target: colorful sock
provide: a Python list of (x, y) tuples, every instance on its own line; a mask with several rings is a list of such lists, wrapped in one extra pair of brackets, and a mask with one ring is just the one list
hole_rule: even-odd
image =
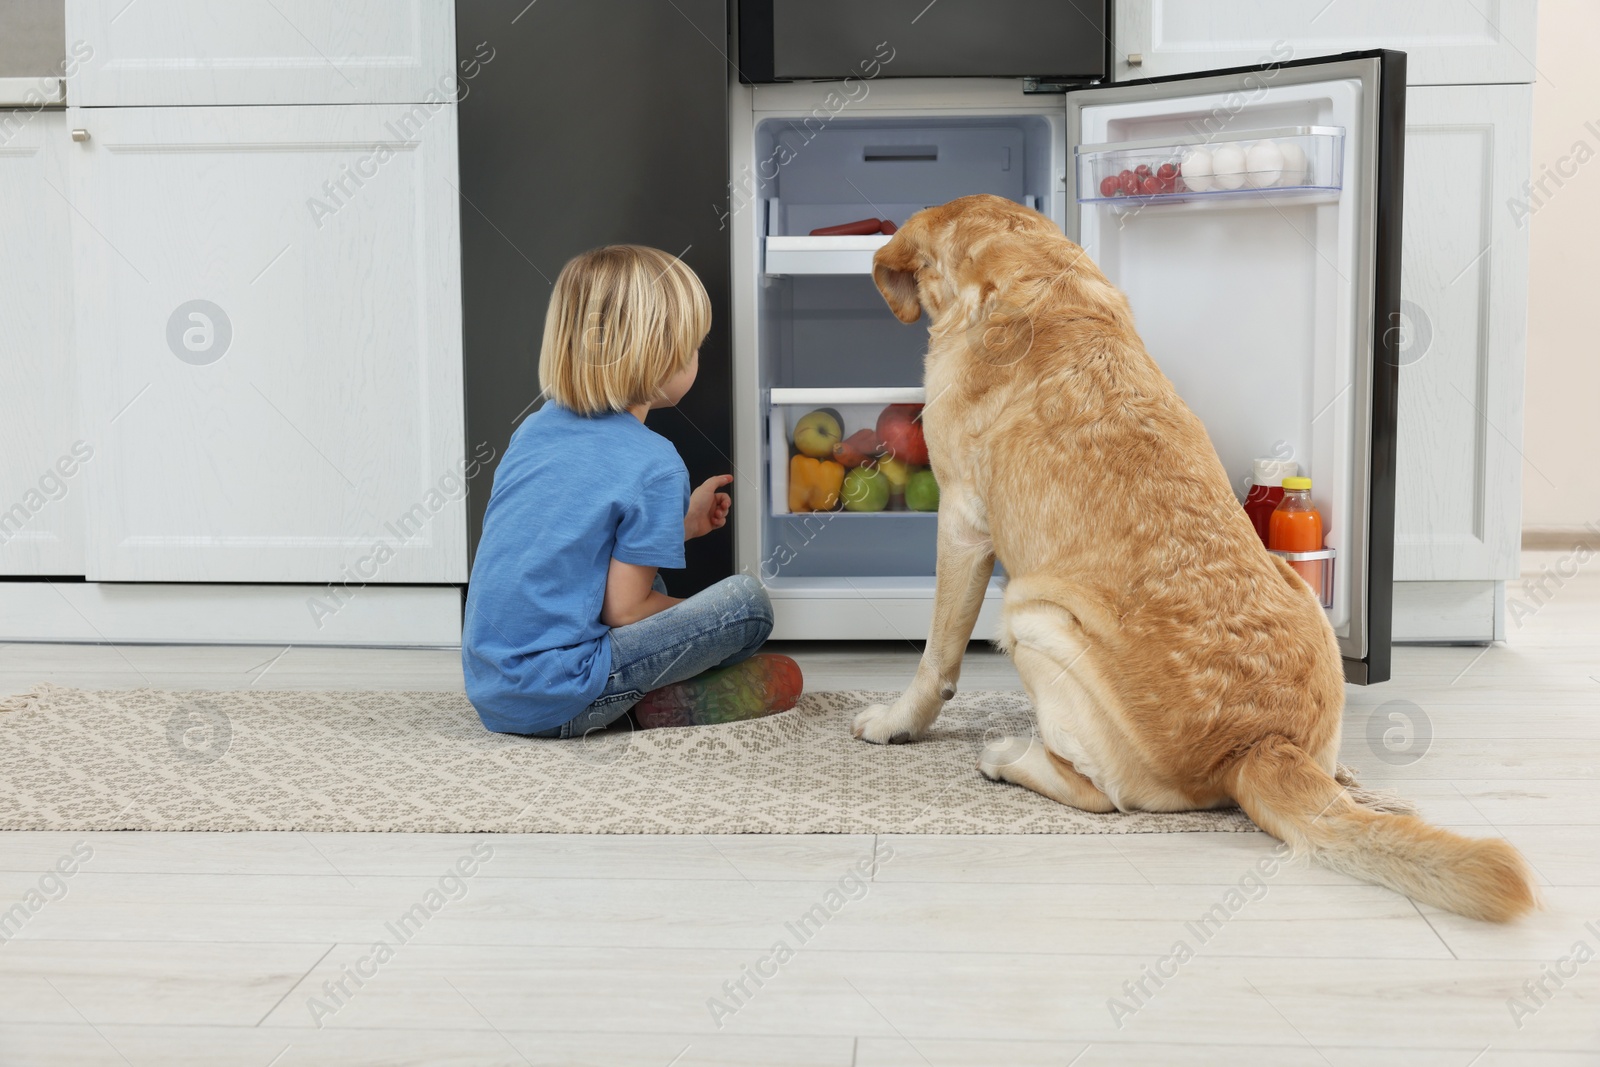
[(650, 691), (631, 710), (640, 729), (716, 724), (760, 718), (794, 707), (802, 691), (803, 681), (799, 665), (786, 655), (758, 653), (732, 666), (705, 672), (695, 677)]

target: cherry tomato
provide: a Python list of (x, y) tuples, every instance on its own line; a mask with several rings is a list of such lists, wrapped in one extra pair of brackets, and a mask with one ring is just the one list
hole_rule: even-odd
[(1099, 187), (1101, 197), (1111, 197), (1116, 195), (1120, 192), (1119, 183), (1119, 179), (1115, 176), (1107, 176), (1101, 180)]
[(1118, 176), (1119, 185), (1122, 192), (1129, 195), (1136, 194), (1139, 189), (1140, 178), (1131, 171), (1124, 169)]
[(1153, 195), (1163, 191), (1163, 185), (1160, 179), (1153, 175), (1148, 175), (1143, 177), (1140, 181), (1139, 191), (1143, 194), (1148, 195)]
[(1166, 163), (1160, 166), (1156, 173), (1157, 177), (1169, 182), (1178, 175), (1178, 169), (1174, 164)]
[(1141, 179), (1149, 176), (1152, 172), (1151, 168), (1145, 164), (1139, 164), (1134, 169), (1134, 173)]

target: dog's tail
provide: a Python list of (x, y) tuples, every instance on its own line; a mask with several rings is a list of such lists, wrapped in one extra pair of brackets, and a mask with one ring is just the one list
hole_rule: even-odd
[(1527, 864), (1517, 850), (1501, 839), (1470, 839), (1429, 825), (1414, 816), (1389, 813), (1362, 806), (1304, 751), (1282, 736), (1272, 735), (1256, 743), (1230, 768), (1232, 797), (1260, 827), (1328, 867), (1396, 890), (1423, 902), (1473, 918), (1499, 922), (1510, 921), (1538, 905)]

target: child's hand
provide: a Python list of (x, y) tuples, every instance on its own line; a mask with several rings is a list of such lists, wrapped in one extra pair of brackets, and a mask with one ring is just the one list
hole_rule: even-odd
[(715, 491), (735, 480), (730, 473), (709, 478), (693, 491), (684, 523), (685, 540), (704, 535), (725, 525), (731, 505), (731, 498), (726, 494)]

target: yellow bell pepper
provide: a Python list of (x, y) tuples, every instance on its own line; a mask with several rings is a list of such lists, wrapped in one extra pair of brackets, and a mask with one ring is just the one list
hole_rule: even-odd
[(790, 462), (788, 498), (790, 512), (832, 511), (837, 508), (845, 474), (843, 464), (830, 460), (821, 460), (801, 455), (794, 455)]

